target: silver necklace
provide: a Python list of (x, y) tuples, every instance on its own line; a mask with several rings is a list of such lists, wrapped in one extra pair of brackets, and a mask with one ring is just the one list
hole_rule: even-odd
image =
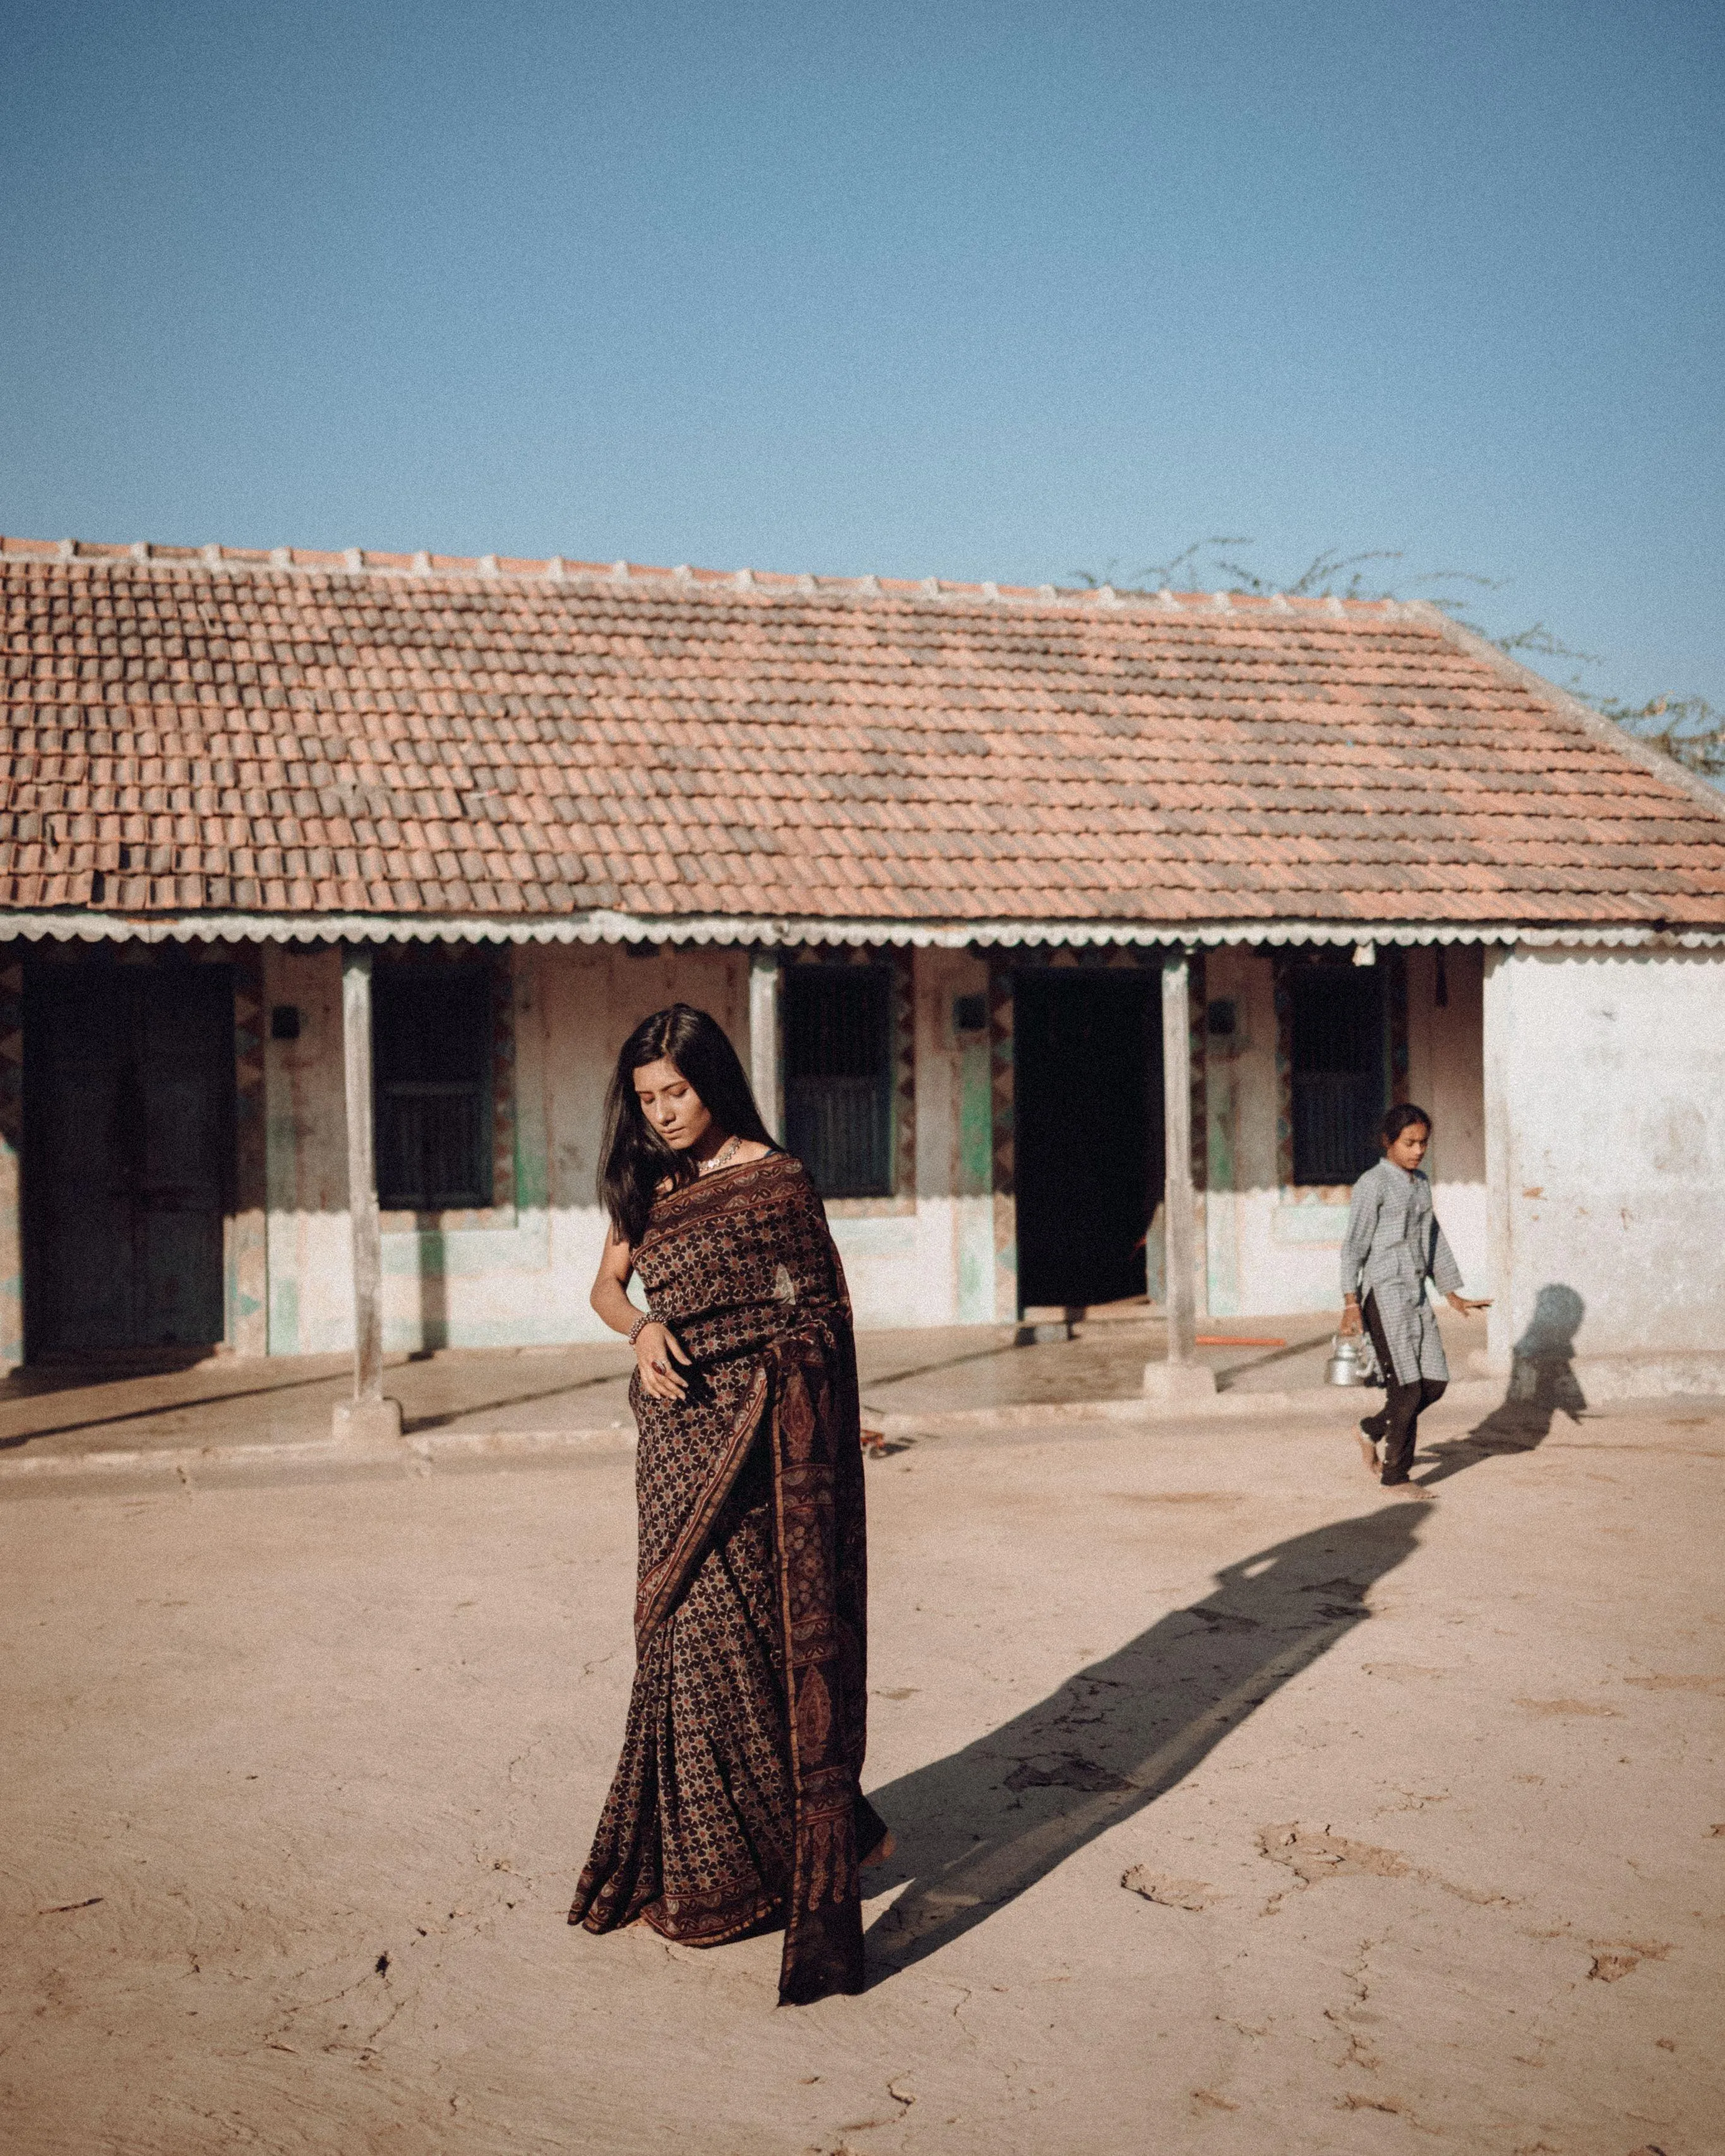
[(715, 1173), (726, 1165), (739, 1150), (742, 1142), (740, 1136), (734, 1136), (707, 1162), (699, 1164), (698, 1173), (703, 1175)]

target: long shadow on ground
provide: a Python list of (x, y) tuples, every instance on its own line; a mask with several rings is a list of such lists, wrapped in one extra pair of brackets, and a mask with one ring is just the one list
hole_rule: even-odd
[(1264, 1548), (1223, 1571), (1204, 1599), (1170, 1614), (1112, 1654), (1080, 1670), (1050, 1697), (976, 1742), (870, 1794), (897, 1836), (898, 1853), (888, 1873), (870, 1875), (870, 1886), (913, 1882), (870, 1929), (868, 1943), (876, 1978), (915, 1964), (984, 1921), (1092, 1840), (1157, 1800), (1268, 1698), (1369, 1617), (1368, 1593), (1414, 1548), (1425, 1507), (1402, 1499)]
[(1557, 1414), (1578, 1424), (1588, 1404), (1574, 1368), (1574, 1340), (1586, 1309), (1582, 1296), (1564, 1284), (1551, 1283), (1539, 1289), (1530, 1322), (1514, 1348), (1511, 1375), (1505, 1400), (1462, 1438), (1437, 1441), (1419, 1456), (1435, 1464), (1436, 1471), (1418, 1478), (1429, 1488), (1487, 1457), (1526, 1452), (1537, 1449), (1548, 1435)]
[[(1098, 1836), (1156, 1801), (1276, 1691), (1370, 1618), (1369, 1590), (1414, 1551), (1426, 1507), (1402, 1497), (1260, 1550), (1218, 1573), (1213, 1593), (1164, 1618), (1112, 1654), (1080, 1670), (1049, 1697), (973, 1743), (870, 1794), (896, 1834), (898, 1852), (889, 1871), (870, 1875), (870, 1888), (911, 1883), (867, 1935), (874, 1981), (912, 1964), (980, 1924)], [(1569, 1363), (1581, 1300), (1567, 1288), (1543, 1291), (1539, 1316), (1517, 1348), (1507, 1399), (1463, 1438), (1440, 1441), (1420, 1455), (1434, 1484), (1495, 1456), (1537, 1449), (1558, 1413), (1577, 1419), (1585, 1405)]]

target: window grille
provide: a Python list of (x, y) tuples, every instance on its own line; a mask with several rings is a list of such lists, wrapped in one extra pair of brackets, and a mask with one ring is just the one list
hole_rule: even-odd
[(1293, 1173), (1296, 1184), (1349, 1183), (1376, 1162), (1378, 1128), (1386, 1104), (1387, 1055), (1382, 968), (1317, 965), (1295, 968), (1291, 973)]
[(421, 969), (379, 964), (373, 979), (373, 1054), (379, 1202), (385, 1209), (482, 1209), (492, 1202), (492, 1117), (491, 1113), (492, 986), (489, 965), (480, 963)]
[(880, 966), (792, 966), (784, 975), (787, 1139), (789, 1150), (802, 1160), (824, 1198), (891, 1194), (891, 972)]

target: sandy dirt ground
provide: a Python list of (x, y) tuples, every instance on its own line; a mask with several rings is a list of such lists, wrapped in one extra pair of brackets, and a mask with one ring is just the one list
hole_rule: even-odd
[(862, 1998), (775, 2010), (775, 1939), (700, 1954), (639, 1932), (596, 1940), (563, 1919), (615, 1753), (631, 1667), (632, 1462), (621, 1453), (470, 1470), (291, 1473), (16, 1493), (0, 1502), (0, 1613), (8, 1753), (0, 1833), (0, 2144), (13, 2156), (280, 2152), (691, 2152), (691, 2156), (1290, 2156), (1452, 2148), (1475, 2156), (1693, 2156), (1725, 2148), (1720, 2049), (1725, 1630), (1718, 1562), (1725, 1404), (1703, 1401), (1527, 1426), (1429, 1418), (1425, 1502), (1380, 1493), (1336, 1433), (1265, 1424), (1035, 1430), (909, 1444), (870, 1466), (874, 1599), (870, 1787), (901, 1842), (867, 1905), (871, 1986)]

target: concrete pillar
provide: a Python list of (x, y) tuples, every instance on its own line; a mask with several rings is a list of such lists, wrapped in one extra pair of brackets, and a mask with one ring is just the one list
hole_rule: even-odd
[(773, 1138), (783, 1143), (784, 1136), (781, 1035), (782, 967), (777, 951), (756, 949), (751, 955), (749, 981), (749, 1033), (751, 1083), (763, 1120)]
[(1214, 1372), (1195, 1361), (1196, 1269), (1191, 1116), (1190, 965), (1183, 952), (1165, 961), (1162, 973), (1161, 1050), (1164, 1119), (1167, 1360), (1147, 1365), (1142, 1385), (1147, 1397), (1171, 1407), (1214, 1394)]
[(348, 945), (342, 953), (342, 1027), (347, 1147), (347, 1194), (352, 1243), (354, 1323), (354, 1389), (352, 1400), (336, 1403), (333, 1419), (335, 1435), (370, 1440), (401, 1437), (401, 1404), (382, 1394), (382, 1352), (380, 1222), (375, 1163), (372, 1066), (372, 957), (370, 950)]

